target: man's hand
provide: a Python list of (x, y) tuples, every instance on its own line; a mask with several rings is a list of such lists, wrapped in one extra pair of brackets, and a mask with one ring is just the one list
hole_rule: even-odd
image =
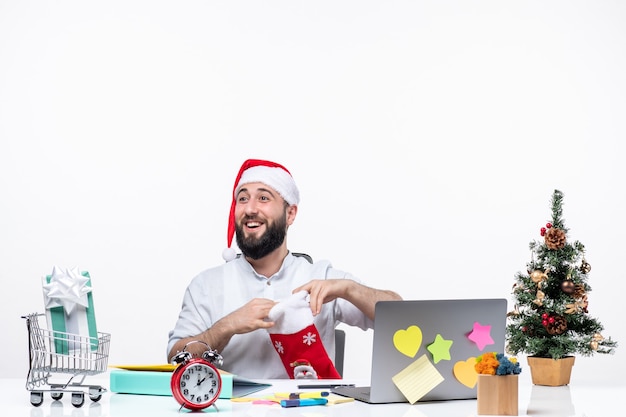
[[(199, 340), (204, 342), (217, 351), (222, 351), (234, 334), (239, 334), (248, 333), (260, 328), (269, 328), (275, 325), (272, 321), (264, 321), (268, 316), (270, 309), (277, 303), (268, 299), (256, 298), (216, 322), (212, 327), (197, 335), (181, 339), (175, 344), (169, 353), (167, 361), (171, 361), (173, 356), (178, 352), (182, 351), (188, 342)], [(202, 352), (189, 351), (200, 356)]]
[(311, 310), (314, 316), (318, 315), (321, 311), (322, 305), (337, 298), (346, 298), (349, 286), (355, 282), (351, 280), (341, 279), (330, 279), (326, 280), (313, 280), (304, 285), (293, 290), (294, 293), (304, 290), (308, 292), (310, 296), (310, 302)]
[(272, 327), (275, 323), (265, 320), (268, 316), (269, 312), (276, 302), (268, 299), (260, 298), (255, 298), (247, 303), (243, 306), (229, 314), (219, 321), (221, 325), (226, 326), (230, 334), (242, 334), (254, 331), (260, 328), (267, 328)]
[(324, 280), (313, 280), (293, 290), (293, 294), (304, 289), (310, 293), (310, 302), (311, 310), (314, 316), (318, 315), (321, 311), (323, 304), (330, 302), (338, 298), (344, 299), (353, 304), (366, 315), (369, 319), (374, 320), (375, 306), (378, 301), (395, 300), (399, 300), (403, 299), (397, 293), (387, 290), (380, 290), (369, 287), (350, 279), (328, 279)]

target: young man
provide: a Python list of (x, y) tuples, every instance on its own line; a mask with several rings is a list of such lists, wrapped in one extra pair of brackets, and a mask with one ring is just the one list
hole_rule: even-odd
[[(268, 331), (276, 324), (268, 319), (268, 313), (277, 302), (301, 291), (308, 291), (313, 321), (329, 357), (334, 358), (334, 329), (339, 322), (365, 329), (373, 328), (374, 308), (377, 301), (402, 299), (395, 292), (370, 288), (348, 273), (336, 269), (327, 261), (310, 262), (302, 257), (294, 256), (287, 248), (286, 234), (296, 217), (299, 201), (299, 191), (292, 176), (284, 166), (270, 161), (258, 160), (246, 160), (242, 165), (235, 181), (227, 237), (228, 248), (224, 252), (225, 264), (202, 272), (191, 281), (184, 295), (181, 311), (174, 329), (169, 332), (168, 361), (188, 343), (197, 340), (204, 342), (223, 356), (222, 369), (244, 377), (269, 379), (290, 377), (270, 339)], [(234, 235), (242, 255), (237, 258), (230, 247)]]

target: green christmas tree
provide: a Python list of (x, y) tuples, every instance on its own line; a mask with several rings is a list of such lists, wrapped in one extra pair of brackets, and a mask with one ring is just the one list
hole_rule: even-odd
[(568, 241), (568, 230), (565, 226), (562, 216), (563, 195), (559, 190), (555, 190), (552, 197), (552, 218), (540, 231), (543, 240), (530, 242), (532, 257), (528, 264), (526, 273), (520, 272), (516, 274), (513, 288), (514, 310), (508, 313), (507, 326), (507, 353), (515, 355), (523, 352), (530, 356), (544, 357), (558, 359), (578, 353), (583, 356), (591, 356), (596, 353), (608, 354), (613, 353), (617, 343), (610, 338), (606, 338), (602, 335), (603, 327), (599, 321), (590, 315), (588, 296), (591, 288), (587, 282), (591, 267), (585, 258), (585, 247), (580, 241)]

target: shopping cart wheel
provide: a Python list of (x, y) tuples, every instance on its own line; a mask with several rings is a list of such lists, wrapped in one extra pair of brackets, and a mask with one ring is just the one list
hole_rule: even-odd
[(79, 408), (83, 405), (85, 400), (84, 397), (84, 393), (80, 392), (72, 392), (71, 401), (71, 403), (74, 407)]
[(37, 391), (32, 391), (30, 394), (30, 401), (32, 405), (36, 407), (40, 406), (43, 402), (43, 392)]
[(89, 389), (89, 398), (94, 402), (98, 402), (102, 397), (103, 388), (99, 386), (90, 386)]
[(63, 396), (63, 392), (56, 392), (52, 391), (50, 395), (53, 400), (61, 400)]

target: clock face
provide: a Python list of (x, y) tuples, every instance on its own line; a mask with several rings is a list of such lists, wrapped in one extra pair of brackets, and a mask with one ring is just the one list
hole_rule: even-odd
[(214, 403), (217, 399), (221, 390), (221, 378), (217, 369), (205, 360), (196, 358), (185, 364), (178, 367), (172, 376), (171, 387), (174, 397), (180, 404), (189, 409), (194, 410), (204, 409)]

